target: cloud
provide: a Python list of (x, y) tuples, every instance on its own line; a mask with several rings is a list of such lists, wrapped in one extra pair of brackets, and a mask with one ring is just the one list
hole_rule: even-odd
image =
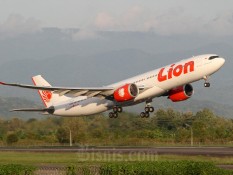
[(159, 34), (163, 35), (184, 34), (194, 34), (192, 33), (207, 35), (220, 36), (233, 35), (233, 13), (223, 14), (220, 15), (215, 18), (210, 18), (194, 17), (186, 14), (184, 11), (180, 10), (180, 11), (166, 13), (161, 15), (157, 15), (155, 16), (151, 19), (144, 22), (144, 30), (152, 30)]
[(191, 34), (200, 34), (218, 36), (233, 35), (233, 12), (224, 14), (222, 13), (214, 18), (203, 16), (191, 14), (185, 9), (180, 7), (171, 8), (166, 11), (159, 11), (147, 9), (141, 6), (137, 5), (138, 6), (133, 6), (125, 11), (125, 12), (119, 15), (110, 14), (106, 12), (101, 12), (96, 15), (94, 25), (99, 30), (104, 30), (127, 31), (153, 31), (160, 35), (172, 35), (176, 34), (180, 35)]
[(0, 38), (13, 37), (17, 36), (21, 34), (30, 33), (36, 32), (36, 31), (40, 30), (41, 21), (40, 23), (40, 21), (33, 18), (30, 18), (26, 19), (22, 16), (18, 14), (11, 14), (7, 19), (6, 21), (0, 24)]
[(102, 38), (98, 33), (90, 30), (81, 29), (83, 30), (79, 30), (79, 31), (72, 35), (72, 39), (77, 40), (92, 40)]
[(119, 19), (119, 25), (117, 26), (121, 26), (125, 30), (135, 31), (133, 30), (142, 30), (140, 29), (141, 27), (141, 21), (144, 21), (144, 9), (142, 7), (138, 6), (134, 6), (130, 8), (121, 16), (121, 19)]
[(203, 25), (203, 21), (201, 19), (195, 18), (192, 17), (186, 14), (182, 8), (177, 8), (168, 11), (162, 14), (156, 14), (152, 17), (143, 22), (144, 30), (152, 30), (159, 34), (164, 35), (181, 34), (194, 33), (199, 30), (198, 28)]
[(222, 14), (217, 16), (211, 20), (205, 23), (205, 25), (203, 25), (203, 29), (202, 30), (206, 32), (204, 33), (220, 36), (224, 36), (233, 35), (233, 13), (231, 12), (232, 13), (228, 13)]
[(137, 29), (139, 28), (134, 26), (139, 26), (141, 21), (141, 17), (143, 10), (143, 8), (139, 6), (134, 6), (130, 8), (125, 12), (123, 13), (118, 16), (115, 15), (115, 16), (107, 12), (101, 12), (96, 15), (94, 25), (95, 23), (95, 27), (100, 30), (130, 30)]
[(105, 30), (108, 29), (114, 29), (112, 28), (116, 25), (115, 24), (114, 20), (112, 16), (106, 12), (101, 12), (97, 14), (95, 21), (95, 26), (99, 29)]
[(142, 7), (138, 6), (134, 6), (130, 8), (129, 8), (123, 16), (123, 21), (128, 22), (136, 21), (143, 13), (143, 11), (144, 11)]

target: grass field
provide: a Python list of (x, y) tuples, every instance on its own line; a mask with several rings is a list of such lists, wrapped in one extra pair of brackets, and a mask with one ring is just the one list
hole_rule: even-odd
[(182, 160), (205, 161), (210, 161), (216, 164), (224, 164), (233, 165), (233, 157), (220, 157), (198, 156), (189, 156), (167, 155), (157, 155), (129, 154), (115, 154), (93, 153), (45, 153), (25, 152), (0, 152), (0, 164), (7, 164), (12, 163), (17, 164), (46, 165), (51, 164), (56, 165), (83, 164), (88, 165), (86, 164), (96, 165), (107, 162), (121, 162), (128, 161), (126, 162), (145, 161), (162, 161), (166, 160), (173, 161)]

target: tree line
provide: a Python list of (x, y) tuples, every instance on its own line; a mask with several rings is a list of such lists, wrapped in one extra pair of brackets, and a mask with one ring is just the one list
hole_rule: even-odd
[(82, 146), (143, 146), (164, 145), (189, 144), (192, 138), (193, 145), (207, 144), (211, 145), (222, 144), (232, 144), (233, 138), (233, 120), (218, 116), (208, 109), (204, 109), (196, 113), (188, 112), (180, 112), (170, 108), (168, 109), (159, 109), (149, 118), (141, 118), (137, 115), (132, 113), (123, 113), (116, 119), (109, 119), (106, 115), (102, 114), (91, 116), (75, 117), (71, 118), (54, 117), (50, 116), (45, 119), (35, 119), (33, 118), (25, 121), (19, 118), (14, 118), (10, 120), (0, 119), (0, 146), (34, 146), (69, 145), (70, 141), (70, 137), (73, 145)]

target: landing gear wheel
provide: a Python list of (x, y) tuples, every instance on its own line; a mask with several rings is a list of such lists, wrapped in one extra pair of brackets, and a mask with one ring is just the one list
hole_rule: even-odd
[(116, 106), (113, 107), (113, 112), (110, 112), (109, 115), (110, 118), (117, 118), (118, 117), (118, 113), (121, 113), (123, 111), (122, 107)]
[(150, 114), (149, 112), (141, 112), (140, 115), (141, 118), (149, 118)]
[(114, 108), (113, 106), (113, 112), (115, 113), (119, 113), (117, 112), (121, 113), (123, 111), (122, 107), (115, 106)]
[(204, 87), (210, 87), (210, 83), (206, 82), (205, 84), (204, 82)]
[(154, 107), (150, 107), (149, 110), (149, 112), (154, 112)]
[(141, 118), (144, 118), (146, 114), (145, 112), (141, 112), (140, 115)]
[(116, 105), (114, 108), (113, 106), (113, 111), (114, 113), (118, 112), (118, 107)]
[(118, 113), (113, 113), (113, 117), (116, 118), (118, 117)]
[(146, 107), (144, 108), (145, 112), (143, 112), (140, 114), (141, 118), (145, 118), (143, 117), (148, 118), (150, 115), (150, 113), (154, 112), (154, 107), (151, 106), (151, 104), (152, 100), (148, 100), (147, 102), (146, 100)]
[(121, 113), (123, 111), (122, 107), (118, 107), (118, 112)]
[(145, 111), (146, 113), (150, 112), (150, 107), (145, 107)]
[(145, 118), (149, 118), (150, 117), (150, 113), (148, 112), (145, 113)]
[(110, 112), (109, 114), (109, 118), (117, 118), (118, 117), (118, 113)]
[(114, 116), (113, 117), (114, 113), (112, 112), (109, 113), (109, 118), (113, 118)]
[(145, 112), (149, 113), (150, 112), (154, 112), (154, 108), (152, 107), (145, 107)]
[(205, 80), (204, 87), (210, 87), (210, 83), (208, 81), (209, 76), (204, 76), (203, 79)]

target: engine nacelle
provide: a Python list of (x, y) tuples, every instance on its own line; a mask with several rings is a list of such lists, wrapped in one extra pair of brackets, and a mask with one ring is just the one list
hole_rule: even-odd
[(113, 93), (114, 99), (118, 102), (123, 102), (132, 100), (139, 94), (139, 90), (137, 86), (135, 85), (137, 84), (127, 84), (123, 86), (114, 91), (114, 95)]
[(194, 92), (193, 88), (191, 84), (186, 84), (186, 85), (175, 88), (169, 91), (169, 93), (168, 97), (171, 101), (176, 102), (183, 101), (188, 99), (192, 96)]

